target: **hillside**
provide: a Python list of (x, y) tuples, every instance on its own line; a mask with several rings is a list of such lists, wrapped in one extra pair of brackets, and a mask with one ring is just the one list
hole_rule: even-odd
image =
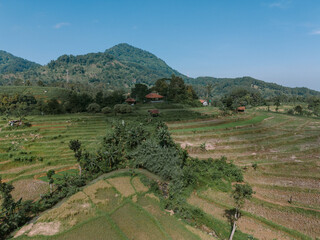
[[(86, 90), (94, 88), (98, 89), (111, 90), (120, 88), (129, 90), (136, 83), (143, 83), (150, 86), (154, 84), (157, 79), (163, 78), (167, 78), (174, 74), (183, 78), (187, 83), (192, 85), (201, 98), (207, 95), (206, 86), (211, 83), (213, 87), (211, 94), (212, 97), (219, 97), (237, 87), (257, 89), (264, 97), (271, 97), (284, 94), (288, 95), (301, 96), (320, 95), (318, 91), (311, 90), (307, 88), (294, 88), (284, 87), (274, 83), (269, 83), (249, 77), (235, 78), (219, 78), (207, 77), (189, 78), (168, 66), (164, 61), (147, 51), (122, 43), (108, 49), (104, 52), (90, 53), (83, 55), (63, 55), (45, 66), (41, 66), (13, 56), (7, 59), (2, 71), (0, 66), (0, 85), (24, 85), (25, 81), (30, 81), (33, 86), (40, 82), (50, 86), (70, 88), (71, 84), (74, 88), (74, 83), (80, 83), (83, 85), (82, 89)], [(26, 61), (24, 65), (18, 61)], [(15, 69), (15, 71), (9, 71), (9, 69)], [(10, 60), (11, 59), (16, 59), (16, 61)]]
[[(17, 239), (48, 239), (48, 235), (52, 235), (50, 239), (139, 239), (180, 239), (197, 240), (204, 239), (206, 240), (215, 239), (204, 232), (188, 225), (161, 209), (159, 198), (149, 192), (149, 188), (142, 183), (141, 178), (147, 178), (143, 175), (133, 177), (117, 175), (113, 173), (106, 175), (104, 178), (86, 187), (81, 191), (72, 196), (58, 207), (50, 210), (41, 215), (36, 221), (22, 228), (16, 234)], [(148, 175), (154, 177), (150, 173), (146, 172)]]
[(171, 76), (173, 74), (183, 76), (168, 66), (165, 62), (150, 53), (126, 44), (119, 44), (103, 52), (75, 56), (71, 55), (62, 55), (56, 61), (51, 61), (48, 65), (15, 74), (4, 74), (0, 75), (0, 82), (4, 85), (15, 82), (20, 79), (25, 81), (29, 80), (34, 84), (41, 81), (47, 84), (61, 84), (78, 82), (101, 88), (109, 88), (113, 89), (120, 88), (130, 88), (137, 82), (149, 85), (154, 83), (157, 79)]
[(0, 50), (0, 74), (5, 73), (13, 73), (20, 72), (33, 68), (39, 67), (40, 65), (38, 64), (19, 57), (17, 57), (7, 52)]
[(206, 92), (205, 87), (209, 84), (213, 84), (212, 96), (221, 96), (231, 91), (232, 89), (237, 88), (253, 89), (259, 91), (263, 97), (267, 97), (280, 95), (285, 94), (285, 95), (304, 96), (319, 96), (320, 92), (303, 87), (299, 87), (293, 88), (282, 86), (278, 84), (265, 82), (251, 77), (227, 78), (200, 77), (193, 79), (187, 79), (186, 82), (194, 86), (197, 92)]

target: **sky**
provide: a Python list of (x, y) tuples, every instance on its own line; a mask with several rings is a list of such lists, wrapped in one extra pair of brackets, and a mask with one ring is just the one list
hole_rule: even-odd
[(126, 43), (151, 52), (166, 62), (169, 66), (190, 77), (206, 76), (219, 77), (236, 77), (249, 76), (262, 80), (292, 87), (307, 87), (320, 91), (320, 0), (172, 0), (87, 0), (56, 0), (52, 1), (40, 0), (0, 0), (0, 49), (41, 64), (46, 64), (64, 54), (71, 54), (75, 55), (103, 51), (119, 43)]

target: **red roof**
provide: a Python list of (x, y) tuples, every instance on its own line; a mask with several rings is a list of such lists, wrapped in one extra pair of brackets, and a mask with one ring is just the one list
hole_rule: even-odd
[(145, 97), (149, 99), (162, 98), (164, 97), (156, 93), (151, 93), (145, 96)]
[(243, 107), (238, 107), (237, 110), (242, 111), (244, 111), (246, 109), (245, 106), (241, 106)]
[(124, 101), (128, 102), (135, 102), (137, 101), (133, 98), (129, 98)]
[(151, 109), (147, 111), (150, 113), (153, 114), (159, 114), (160, 113), (158, 109)]
[(202, 99), (198, 100), (202, 103), (204, 103), (206, 101)]

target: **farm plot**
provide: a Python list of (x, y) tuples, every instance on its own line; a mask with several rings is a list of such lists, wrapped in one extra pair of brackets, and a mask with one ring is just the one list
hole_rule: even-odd
[(32, 223), (23, 227), (15, 233), (16, 239), (99, 239), (136, 239), (140, 240), (151, 239), (177, 239), (198, 240), (202, 239), (211, 240), (215, 240), (210, 235), (183, 222), (161, 209), (159, 201), (155, 200), (149, 192), (149, 190), (140, 180), (139, 176), (132, 177), (123, 175), (121, 176), (114, 175), (100, 180), (86, 187), (81, 191), (72, 196), (60, 205), (44, 213)]
[(110, 122), (112, 117), (108, 117), (101, 115), (70, 114), (66, 115), (44, 116), (34, 116), (28, 117), (28, 121), (33, 125), (31, 127), (19, 129), (12, 129), (8, 128), (8, 122), (4, 120), (0, 120), (0, 174), (5, 181), (10, 181), (14, 182), (20, 180), (42, 178), (48, 170), (53, 169), (57, 172), (64, 172), (72, 169), (76, 169), (76, 163), (73, 152), (69, 149), (68, 144), (71, 139), (79, 139), (85, 148), (94, 151), (97, 147), (100, 141), (110, 127)]
[[(221, 123), (214, 125), (208, 121), (208, 127), (202, 119), (179, 124), (169, 122), (168, 126), (175, 141), (188, 151), (191, 156), (201, 159), (226, 157), (243, 168), (245, 180), (251, 184), (255, 192), (253, 199), (244, 207), (247, 213), (240, 224), (240, 230), (244, 232), (263, 239), (285, 239), (289, 238), (302, 239), (314, 238), (320, 236), (320, 213), (319, 209), (320, 199), (320, 120), (303, 117), (299, 117), (267, 112), (262, 112), (255, 116), (251, 113), (243, 114), (249, 119), (225, 124), (220, 118)], [(232, 207), (232, 202), (229, 195), (220, 191), (211, 189), (193, 196), (189, 200), (192, 204), (199, 207), (218, 218), (226, 220), (222, 213), (227, 209)], [(252, 220), (260, 226), (253, 226)], [(264, 234), (271, 237), (260, 237)], [(261, 230), (252, 231), (253, 228)]]

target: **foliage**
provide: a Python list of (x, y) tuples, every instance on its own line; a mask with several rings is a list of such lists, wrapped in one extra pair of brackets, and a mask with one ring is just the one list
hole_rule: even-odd
[(25, 71), (25, 70), (35, 68), (40, 67), (40, 65), (36, 63), (30, 61), (14, 56), (11, 54), (4, 51), (0, 50), (0, 74), (3, 73), (13, 73)]
[(103, 114), (107, 114), (112, 112), (112, 109), (109, 107), (105, 107), (101, 109), (101, 111)]
[(244, 204), (246, 199), (248, 199), (252, 198), (253, 191), (250, 185), (248, 184), (235, 184), (234, 187), (234, 189), (232, 193), (232, 197), (235, 203), (235, 205), (238, 210), (242, 208)]
[(93, 113), (97, 113), (101, 111), (101, 108), (99, 104), (95, 103), (92, 103), (88, 105), (87, 110), (89, 112)]
[(138, 83), (139, 84), (135, 84), (135, 85), (131, 90), (131, 97), (135, 98), (137, 102), (138, 101), (143, 101), (145, 100), (145, 96), (149, 93), (150, 93), (150, 91), (147, 85)]
[(164, 96), (167, 101), (172, 101), (178, 103), (187, 103), (198, 98), (195, 92), (192, 87), (193, 86), (186, 85), (183, 79), (174, 75), (172, 75), (170, 79), (161, 79), (157, 80), (152, 90), (158, 92), (162, 95)]
[(221, 100), (225, 107), (230, 110), (234, 110), (241, 106), (248, 106), (248, 105), (252, 106), (256, 106), (264, 104), (264, 100), (259, 92), (255, 90), (249, 90), (242, 88), (239, 88), (235, 89), (231, 92), (225, 95), (224, 96)]
[(122, 114), (127, 113), (131, 113), (133, 110), (132, 106), (131, 106), (127, 104), (116, 104), (114, 107), (115, 114), (116, 113), (120, 113)]

